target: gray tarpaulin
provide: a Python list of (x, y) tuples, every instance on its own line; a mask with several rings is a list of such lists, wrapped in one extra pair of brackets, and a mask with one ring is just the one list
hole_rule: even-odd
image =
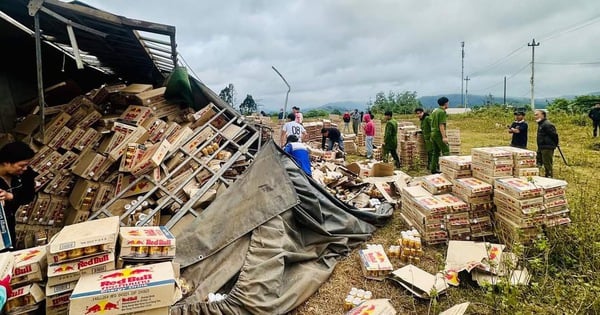
[[(177, 249), (176, 262), (181, 263), (181, 276), (193, 285), (193, 291), (171, 308), (171, 314), (284, 314), (294, 309), (311, 296), (330, 276), (339, 257), (347, 255), (351, 249), (370, 238), (376, 227), (366, 221), (379, 225), (391, 217), (392, 209), (388, 206), (382, 208), (383, 214), (366, 213), (350, 208), (326, 192), (314, 181), (306, 177), (294, 162), (273, 143), (269, 142), (261, 151), (245, 175), (234, 183), (177, 236)], [(221, 302), (207, 303), (206, 296), (211, 293), (227, 293), (227, 298)]]

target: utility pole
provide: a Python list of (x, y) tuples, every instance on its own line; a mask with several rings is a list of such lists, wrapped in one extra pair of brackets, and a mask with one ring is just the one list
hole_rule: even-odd
[(504, 88), (503, 101), (505, 107), (506, 105), (506, 76), (504, 76)]
[(462, 53), (462, 57), (461, 76), (461, 103), (466, 109), (466, 105), (464, 99), (464, 95), (463, 91), (464, 91), (463, 87), (464, 83), (464, 59), (465, 55), (464, 48), (464, 41), (461, 42)]
[(531, 71), (531, 82), (530, 80), (531, 88), (531, 106), (533, 112), (535, 109), (534, 90), (534, 57), (535, 47), (540, 45), (540, 42), (536, 43), (534, 38), (531, 43), (528, 43), (528, 46), (532, 47), (532, 52)]
[(287, 81), (277, 69), (273, 66), (272, 67), (272, 68), (280, 77), (288, 88), (286, 95), (284, 107), (284, 120), (286, 119), (287, 111), (287, 109), (288, 97), (291, 90), (291, 88)]
[(468, 82), (470, 79), (468, 75), (464, 80), (465, 82), (466, 80), (465, 89), (465, 108), (469, 107), (468, 106)]

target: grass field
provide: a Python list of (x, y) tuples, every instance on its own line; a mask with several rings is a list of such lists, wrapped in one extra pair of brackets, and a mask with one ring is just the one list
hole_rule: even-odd
[[(466, 314), (600, 314), (600, 235), (599, 182), (596, 174), (600, 167), (600, 153), (597, 149), (600, 141), (592, 138), (591, 122), (585, 117), (548, 114), (548, 118), (557, 126), (560, 138), (561, 147), (570, 166), (566, 166), (556, 150), (554, 161), (554, 177), (566, 180), (569, 184), (567, 190), (572, 222), (569, 226), (547, 231), (546, 235), (539, 238), (534, 244), (523, 246), (508, 244), (521, 259), (520, 263), (534, 275), (529, 286), (511, 287), (500, 285), (496, 287), (481, 287), (463, 282), (459, 287), (451, 287), (436, 299), (428, 301), (416, 299), (400, 286), (388, 280), (381, 282), (363, 278), (356, 250), (340, 261), (330, 279), (307, 301), (290, 314), (343, 314), (342, 306), (344, 298), (352, 286), (372, 291), (374, 298), (389, 298), (399, 314), (436, 314), (458, 303), (472, 302)], [(468, 155), (472, 147), (508, 145), (510, 136), (504, 127), (512, 121), (512, 113), (492, 108), (484, 112), (449, 116), (449, 128), (458, 128), (461, 132), (461, 154)], [(394, 244), (401, 231), (407, 228), (396, 209), (393, 219), (384, 227), (375, 232), (370, 243), (381, 243), (385, 248)], [(447, 246), (428, 247), (419, 267), (432, 273), (442, 269)], [(529, 123), (529, 149), (536, 150), (536, 125), (530, 112), (526, 118)], [(397, 119), (417, 121), (412, 115)], [(424, 172), (407, 171), (410, 175), (415, 176)], [(394, 268), (402, 267), (398, 261), (394, 261)]]

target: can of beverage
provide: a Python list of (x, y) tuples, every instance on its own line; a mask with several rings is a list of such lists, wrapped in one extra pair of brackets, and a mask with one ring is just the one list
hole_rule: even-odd
[(83, 254), (83, 248), (76, 248), (68, 251), (68, 256), (70, 259), (77, 258), (81, 257)]
[(135, 256), (138, 257), (147, 257), (149, 252), (148, 246), (137, 246), (139, 247), (135, 247)]
[(163, 246), (161, 250), (161, 256), (169, 256), (170, 247), (168, 246)]
[(162, 254), (162, 247), (164, 246), (150, 246), (148, 252), (149, 252), (149, 256), (153, 258), (160, 257)]
[(84, 254), (86, 255), (90, 255), (95, 253), (98, 252), (98, 246), (88, 246), (84, 248)]

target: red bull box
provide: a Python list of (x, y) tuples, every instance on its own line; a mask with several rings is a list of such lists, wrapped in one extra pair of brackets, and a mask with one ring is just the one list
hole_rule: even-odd
[(47, 267), (46, 246), (40, 246), (38, 247), (30, 248), (18, 251), (12, 253), (14, 257), (14, 266), (11, 281), (11, 286), (18, 286), (24, 284), (41, 281), (44, 279), (44, 275)]
[[(48, 246), (48, 261), (49, 265), (60, 264), (75, 261), (113, 251), (115, 247), (119, 229), (120, 221), (118, 215), (106, 218), (100, 219), (65, 226), (62, 230), (55, 235)], [(49, 266), (49, 270), (54, 267)]]
[(157, 309), (167, 307), (173, 304), (176, 299), (176, 287), (174, 266), (170, 261), (137, 267), (121, 269), (92, 275), (85, 275), (80, 278), (71, 296), (69, 314), (91, 314), (118, 315)]
[(46, 315), (57, 315), (68, 314), (68, 311), (71, 293), (75, 286), (77, 281), (72, 282), (50, 287), (51, 286), (46, 286)]
[(27, 312), (35, 310), (39, 308), (39, 303), (43, 301), (45, 297), (43, 290), (36, 282), (32, 284), (17, 288), (14, 288), (9, 296), (7, 301), (5, 310), (7, 314), (18, 314)]
[(125, 260), (158, 260), (173, 259), (175, 255), (176, 244), (175, 243), (175, 238), (165, 226), (149, 226), (147, 227), (122, 227), (119, 234), (120, 250), (119, 257)]

